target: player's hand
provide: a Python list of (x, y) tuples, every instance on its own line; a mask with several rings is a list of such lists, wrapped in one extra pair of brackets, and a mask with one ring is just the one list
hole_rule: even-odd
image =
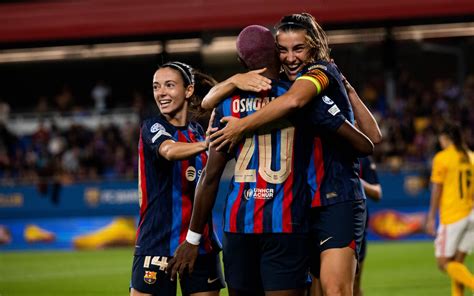
[(233, 80), (232, 80), (234, 84), (238, 89), (246, 91), (259, 92), (265, 90), (270, 90), (272, 81), (264, 76), (260, 75), (266, 71), (266, 68), (256, 70), (250, 71), (246, 73), (242, 73), (234, 75)]
[(168, 263), (167, 269), (167, 273), (171, 273), (170, 277), (173, 282), (176, 278), (177, 274), (180, 274), (180, 276), (186, 272), (193, 273), (194, 265), (198, 255), (199, 246), (191, 244), (185, 241), (179, 245), (175, 252), (173, 257)]
[(215, 117), (215, 108), (214, 108), (211, 114), (208, 125), (208, 129), (207, 127), (205, 142), (207, 147), (209, 147), (210, 141), (210, 135), (217, 131), (218, 129), (218, 127), (212, 127)]
[(244, 131), (239, 123), (240, 119), (230, 116), (221, 118), (221, 122), (227, 125), (222, 129), (216, 132), (211, 135), (211, 146), (216, 148), (217, 151), (221, 151), (226, 147), (228, 147), (227, 152), (230, 153), (235, 146), (240, 142), (244, 135)]
[(435, 236), (436, 234), (435, 223), (435, 219), (432, 217), (428, 216), (426, 221), (425, 230), (426, 233), (432, 236)]

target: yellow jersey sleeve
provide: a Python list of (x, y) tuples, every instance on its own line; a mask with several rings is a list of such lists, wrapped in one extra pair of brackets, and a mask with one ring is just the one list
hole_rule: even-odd
[(447, 169), (446, 165), (443, 160), (444, 160), (441, 154), (439, 153), (437, 154), (436, 154), (433, 160), (432, 170), (431, 177), (431, 182), (434, 183), (443, 183), (446, 177)]

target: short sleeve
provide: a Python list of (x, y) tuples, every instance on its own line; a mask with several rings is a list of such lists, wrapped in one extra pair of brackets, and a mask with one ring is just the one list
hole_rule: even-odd
[(157, 152), (159, 148), (162, 143), (167, 140), (174, 140), (171, 134), (173, 132), (166, 129), (167, 124), (161, 119), (158, 118), (156, 119), (147, 120), (142, 126), (141, 132), (143, 141), (150, 149)]
[(434, 183), (443, 183), (445, 179), (447, 170), (445, 163), (443, 162), (442, 155), (440, 154), (436, 154), (433, 160), (432, 170), (431, 177), (431, 182)]
[(362, 179), (370, 184), (380, 184), (379, 179), (376, 170), (376, 166), (374, 162), (368, 157), (364, 157), (366, 158), (361, 159), (361, 163)]
[(341, 112), (339, 108), (330, 98), (326, 96), (321, 96), (323, 97), (318, 97), (314, 100), (312, 102), (310, 117), (311, 122), (314, 127), (327, 129), (334, 132), (338, 130), (339, 128), (346, 120), (345, 116)]

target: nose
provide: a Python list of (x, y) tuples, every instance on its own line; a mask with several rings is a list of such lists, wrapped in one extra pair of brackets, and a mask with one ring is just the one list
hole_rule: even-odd
[(293, 51), (288, 51), (287, 55), (286, 56), (286, 61), (291, 63), (292, 61), (293, 63), (296, 59), (296, 57)]
[(157, 88), (155, 92), (157, 97), (161, 97), (165, 95), (166, 94), (165, 89), (164, 87), (160, 87), (158, 88)]

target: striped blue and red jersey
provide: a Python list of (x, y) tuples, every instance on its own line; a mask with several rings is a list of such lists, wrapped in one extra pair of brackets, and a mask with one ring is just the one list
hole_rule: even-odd
[[(306, 179), (306, 172), (311, 152), (311, 139), (305, 129), (310, 129), (309, 125), (304, 127), (304, 121), (296, 117), (275, 122), (261, 128), (252, 135), (245, 137), (232, 154), (236, 161), (234, 173), (226, 201), (224, 212), (224, 231), (234, 233), (291, 233), (308, 231), (307, 218), (306, 214), (310, 203), (310, 194)], [(215, 125), (219, 125), (219, 120), (225, 116), (243, 118), (257, 111), (270, 101), (286, 92), (290, 86), (290, 82), (273, 81), (271, 90), (257, 93), (239, 91), (221, 102), (216, 109)]]
[[(160, 116), (145, 120), (142, 125), (139, 141), (139, 183), (140, 215), (136, 241), (135, 255), (151, 255), (172, 256), (175, 250), (185, 239), (191, 217), (195, 189), (200, 175), (207, 161), (207, 153), (203, 152), (193, 157), (183, 160), (169, 161), (159, 155), (159, 147), (165, 140), (172, 140), (176, 142), (196, 142), (204, 140), (204, 133), (202, 128), (199, 124), (192, 122), (182, 127), (173, 126), (164, 117)], [(204, 231), (200, 246), (200, 253), (208, 253), (214, 248), (215, 236), (210, 218)]]
[[(365, 199), (365, 195), (359, 177), (359, 160), (349, 144), (345, 142), (342, 138), (335, 134), (334, 129), (323, 126), (317, 129), (316, 127), (313, 142), (313, 151), (308, 172), (308, 181), (313, 195), (311, 206), (313, 207), (324, 206), (346, 201)], [(318, 103), (319, 101), (334, 102), (340, 110), (341, 115), (351, 123), (354, 123), (354, 114), (346, 91), (342, 81), (342, 76), (334, 63), (322, 61), (318, 61), (305, 67), (302, 71), (297, 79), (301, 79), (317, 77), (325, 77), (327, 85), (317, 97), (313, 99), (312, 107), (315, 117), (322, 111), (318, 109), (323, 105)]]

